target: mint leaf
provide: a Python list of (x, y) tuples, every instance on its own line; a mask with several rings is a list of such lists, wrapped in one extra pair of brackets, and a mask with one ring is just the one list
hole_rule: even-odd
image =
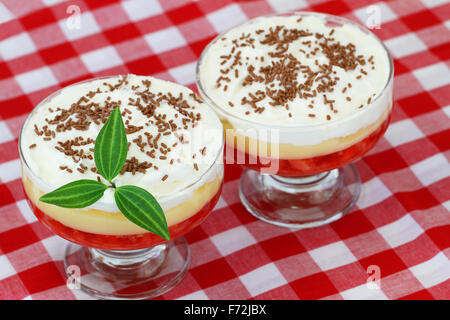
[(125, 164), (128, 148), (125, 128), (124, 125), (119, 108), (115, 108), (100, 131), (95, 141), (94, 156), (96, 167), (99, 172), (106, 180), (110, 181), (119, 174)]
[(92, 204), (99, 200), (104, 195), (104, 191), (109, 187), (100, 182), (92, 180), (78, 180), (67, 184), (55, 190), (40, 197), (40, 201), (66, 208), (83, 208)]
[(155, 198), (146, 190), (135, 186), (127, 185), (116, 188), (114, 196), (118, 207), (125, 217), (135, 224), (167, 240), (171, 239), (164, 213), (161, 207)]

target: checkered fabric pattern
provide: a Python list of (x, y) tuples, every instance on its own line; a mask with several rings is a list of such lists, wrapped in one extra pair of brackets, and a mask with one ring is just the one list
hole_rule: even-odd
[[(298, 231), (272, 226), (256, 219), (240, 204), (237, 191), (241, 167), (227, 166), (223, 193), (217, 207), (201, 226), (186, 235), (192, 252), (192, 265), (186, 277), (177, 287), (160, 298), (171, 299), (450, 299), (450, 120), (450, 3), (446, 0), (400, 0), (381, 2), (365, 0), (265, 0), (259, 1), (203, 0), (135, 0), (119, 2), (110, 0), (74, 1), (48, 0), (4, 0), (0, 10), (0, 95), (0, 299), (87, 299), (86, 295), (77, 290), (71, 291), (66, 287), (62, 260), (66, 241), (54, 235), (36, 220), (27, 203), (22, 189), (17, 140), (21, 125), (28, 112), (42, 99), (59, 88), (94, 76), (131, 73), (150, 75), (180, 83), (194, 89), (195, 66), (202, 49), (220, 32), (255, 16), (291, 10), (310, 10), (343, 16), (365, 24), (373, 13), (381, 18), (381, 26), (373, 29), (392, 52), (395, 63), (395, 102), (392, 122), (385, 136), (370, 153), (356, 163), (362, 178), (362, 193), (355, 208), (341, 220), (319, 228)], [(372, 265), (380, 267), (380, 289), (369, 289), (367, 283)], [(77, 7), (81, 18), (77, 29)]]

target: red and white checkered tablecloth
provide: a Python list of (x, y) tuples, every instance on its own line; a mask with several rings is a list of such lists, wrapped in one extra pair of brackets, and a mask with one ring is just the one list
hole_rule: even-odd
[[(22, 186), (17, 142), (19, 130), (26, 115), (40, 100), (61, 87), (94, 76), (131, 73), (156, 76), (195, 88), (194, 79), (196, 61), (205, 45), (220, 32), (255, 16), (290, 10), (310, 10), (335, 14), (365, 23), (378, 15), (381, 19), (380, 29), (373, 29), (392, 52), (395, 63), (395, 102), (392, 122), (384, 138), (356, 165), (362, 177), (363, 190), (355, 208), (341, 220), (319, 228), (295, 231), (266, 224), (250, 215), (239, 202), (237, 189), (241, 168), (227, 165), (223, 193), (218, 205), (204, 223), (186, 236), (192, 252), (192, 265), (185, 279), (174, 289), (160, 298), (169, 299), (450, 299), (450, 70), (450, 2), (446, 0), (401, 0), (381, 2), (365, 0), (268, 0), (242, 1), (220, 0), (136, 0), (119, 2), (110, 0), (74, 1), (48, 0), (3, 0), (0, 4), (0, 92), (0, 299), (87, 299), (87, 295), (78, 290), (71, 291), (66, 287), (62, 260), (66, 241), (53, 234), (37, 221), (26, 202)], [(381, 269), (380, 290), (367, 287), (368, 267), (374, 265)], [(80, 11), (77, 29), (77, 7)]]

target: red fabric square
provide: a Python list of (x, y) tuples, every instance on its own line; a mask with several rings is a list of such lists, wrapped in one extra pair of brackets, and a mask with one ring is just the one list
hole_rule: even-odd
[(202, 288), (207, 288), (232, 279), (237, 277), (236, 273), (233, 270), (225, 259), (221, 258), (199, 266), (192, 268), (190, 272)]
[(136, 26), (136, 25), (131, 23), (124, 25), (120, 26), (104, 31), (104, 34), (109, 41), (113, 44), (114, 44), (139, 37), (143, 36), (142, 35), (140, 31)]
[(5, 62), (0, 62), (0, 79), (5, 79), (11, 77), (13, 75)]
[(106, 6), (112, 4), (117, 3), (117, 0), (85, 0), (85, 2), (89, 7), (91, 9), (95, 9)]
[(30, 225), (25, 225), (20, 227), (16, 228), (0, 233), (0, 248), (5, 254), (32, 244), (40, 240), (36, 235), (32, 229)]
[(201, 54), (204, 49), (215, 37), (215, 35), (204, 39), (191, 43), (189, 45), (198, 58)]
[(372, 265), (377, 265), (380, 269), (380, 274), (382, 278), (405, 269), (408, 267), (404, 263), (394, 251), (394, 250), (390, 249), (373, 255), (362, 259), (359, 261), (365, 270)]
[(127, 63), (126, 65), (130, 72), (135, 74), (146, 75), (152, 75), (156, 73), (164, 71), (165, 69), (164, 65), (158, 57), (159, 56), (150, 56), (148, 57), (147, 57), (132, 61)]
[(395, 149), (391, 149), (383, 152), (378, 153), (364, 157), (364, 161), (369, 164), (372, 170), (378, 175), (384, 173), (402, 169), (408, 167), (408, 165)]
[(200, 225), (185, 235), (184, 236), (189, 243), (191, 243), (191, 244), (205, 239), (209, 237), (208, 236)]
[(440, 203), (436, 199), (430, 192), (427, 188), (423, 188), (418, 190), (407, 192), (399, 192), (395, 194), (396, 197), (402, 204), (408, 212), (415, 210), (426, 209), (437, 205)]
[(339, 235), (341, 239), (345, 239), (365, 233), (370, 231), (374, 229), (373, 225), (367, 218), (362, 211), (357, 210), (346, 215), (341, 219), (337, 221), (332, 223), (331, 226), (335, 232)]
[(7, 187), (5, 184), (0, 184), (0, 206), (4, 206), (14, 202), (15, 201), (14, 197), (11, 192)]
[(243, 169), (241, 166), (232, 164), (229, 164), (225, 165), (225, 182), (239, 179), (243, 171)]
[(320, 272), (294, 281), (290, 283), (291, 286), (297, 294), (300, 299), (308, 300), (311, 299), (318, 299), (323, 298), (337, 293), (339, 292), (327, 276), (326, 273)]
[(27, 29), (31, 29), (55, 22), (56, 18), (52, 12), (52, 10), (48, 8), (44, 8), (44, 9), (39, 10), (32, 13), (21, 18), (20, 17), (20, 21), (25, 28)]
[(256, 221), (258, 221), (258, 219), (248, 212), (245, 208), (241, 203), (236, 203), (238, 204), (233, 204), (228, 207), (232, 210), (239, 220), (243, 225)]
[(444, 61), (450, 59), (450, 46), (448, 43), (444, 43), (444, 44), (436, 46), (430, 49), (430, 50), (433, 54), (437, 56), (442, 60)]
[(431, 239), (438, 247), (440, 250), (444, 250), (449, 248), (450, 246), (450, 225), (447, 225), (443, 226), (432, 228), (426, 231), (427, 234)]
[(402, 20), (411, 30), (418, 30), (426, 28), (433, 25), (441, 23), (441, 21), (429, 10), (428, 9), (403, 17)]
[(74, 49), (70, 43), (64, 43), (59, 45), (58, 45), (41, 50), (39, 52), (41, 56), (46, 63), (47, 64), (53, 64), (57, 62), (77, 56), (77, 52)]
[(194, 19), (203, 16), (203, 14), (199, 7), (198, 7), (196, 3), (189, 3), (189, 4), (179, 7), (173, 10), (167, 11), (166, 14), (175, 24), (180, 24)]
[(404, 73), (410, 72), (410, 69), (403, 63), (402, 63), (401, 59), (393, 59), (394, 65), (395, 75), (397, 76)]
[(281, 259), (304, 252), (305, 252), (305, 249), (296, 236), (290, 233), (283, 235), (277, 237), (271, 238), (261, 242), (260, 245), (273, 262)]
[(55, 287), (60, 286), (65, 284), (65, 280), (60, 273), (54, 262), (48, 262), (19, 273), (19, 276), (30, 293), (31, 294), (47, 290)]
[(329, 1), (322, 3), (321, 4), (312, 6), (312, 10), (318, 12), (326, 13), (330, 14), (339, 15), (345, 14), (351, 10), (346, 4), (341, 1), (333, 0), (334, 1)]
[(412, 117), (423, 114), (429, 112), (437, 110), (440, 108), (436, 101), (432, 98), (428, 92), (422, 92), (412, 96), (398, 100), (397, 102), (408, 115), (408, 116)]
[(446, 152), (444, 151), (450, 150), (450, 128), (446, 130), (442, 131), (428, 136), (428, 139), (432, 141), (439, 149), (442, 152)]

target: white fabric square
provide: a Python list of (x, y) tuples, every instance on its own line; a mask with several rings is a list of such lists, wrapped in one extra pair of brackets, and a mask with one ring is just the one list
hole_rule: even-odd
[(170, 69), (169, 72), (179, 84), (186, 85), (191, 84), (195, 82), (196, 66), (197, 62), (191, 62), (193, 63), (188, 63), (175, 68)]
[(445, 202), (444, 201), (443, 205), (449, 212), (450, 210), (450, 200), (449, 200)]
[(222, 198), (224, 197), (220, 197), (214, 209), (215, 210), (223, 208), (228, 206), (227, 202)]
[(16, 203), (16, 204), (18, 207), (23, 216), (28, 223), (32, 223), (38, 220), (32, 211), (27, 201), (28, 200), (21, 200), (17, 202)]
[(281, 286), (287, 284), (287, 282), (274, 263), (270, 263), (265, 265), (243, 275), (239, 277), (241, 281), (253, 297), (260, 294)]
[(0, 2), (0, 24), (11, 20), (15, 17), (14, 16), (3, 3)]
[(394, 123), (390, 124), (384, 137), (391, 143), (391, 145), (395, 147), (405, 143), (413, 141), (424, 137), (424, 135), (418, 128), (411, 119), (407, 119), (399, 121)]
[(14, 136), (13, 135), (9, 129), (4, 121), (0, 121), (0, 143), (3, 143), (8, 142), (14, 140)]
[(67, 1), (68, 0), (42, 0), (43, 3), (48, 6), (53, 6), (53, 5)]
[(448, 2), (448, 0), (421, 0), (424, 5), (429, 8), (432, 8), (440, 5), (447, 4)]
[(349, 289), (340, 293), (343, 298), (347, 300), (388, 300), (388, 297), (384, 294), (382, 290), (378, 288), (370, 288), (367, 284), (363, 284), (363, 285)]
[(132, 21), (136, 21), (153, 16), (160, 14), (164, 11), (157, 0), (131, 0), (129, 1), (125, 1), (121, 2), (124, 9)]
[(113, 47), (106, 47), (100, 49), (83, 54), (81, 57), (82, 60), (90, 72), (95, 72), (121, 65), (122, 61), (120, 57), (116, 51)]
[(450, 279), (450, 262), (443, 252), (439, 252), (436, 256), (429, 260), (425, 262), (419, 264), (410, 268), (410, 270), (414, 275), (421, 283), (425, 288), (429, 288), (433, 286), (446, 281)]
[(207, 296), (203, 290), (199, 290), (181, 297), (177, 298), (177, 300), (209, 300), (208, 296)]
[(46, 250), (47, 250), (53, 261), (60, 261), (64, 260), (66, 246), (70, 243), (66, 240), (60, 237), (55, 235), (56, 236), (51, 236), (41, 241)]
[(435, 64), (429, 66), (414, 70), (413, 73), (418, 80), (421, 84), (427, 91), (444, 86), (450, 83), (450, 71), (447, 66), (443, 61), (439, 63)]
[(397, 19), (397, 15), (391, 10), (389, 6), (382, 2), (378, 2), (354, 11), (354, 13), (359, 19), (362, 22), (367, 26), (370, 26), (370, 24), (374, 18), (380, 18), (379, 24), (385, 23), (393, 20)]
[(317, 248), (313, 250), (309, 251), (309, 253), (322, 270), (324, 271), (336, 268), (356, 261), (357, 260), (350, 250), (347, 247), (343, 241), (339, 241), (334, 243)]
[(450, 105), (449, 105), (445, 107), (444, 106), (443, 110), (446, 115), (450, 118)]
[(58, 23), (62, 31), (68, 40), (74, 40), (89, 36), (100, 32), (100, 28), (95, 20), (94, 16), (90, 12), (86, 12), (79, 15), (78, 17), (73, 14), (68, 16), (68, 18), (59, 21)]
[(247, 230), (244, 226), (239, 226), (234, 228), (215, 235), (210, 238), (210, 239), (218, 249), (222, 256), (225, 256), (232, 253), (254, 244), (257, 242), (254, 238)]
[(427, 49), (426, 45), (413, 33), (408, 34), (404, 35), (385, 41), (384, 43), (395, 57), (400, 58), (423, 51)]
[(229, 29), (247, 20), (247, 17), (237, 4), (231, 4), (219, 10), (213, 12), (207, 15), (208, 20), (214, 27), (217, 32), (221, 32)]
[(167, 51), (187, 45), (183, 36), (176, 27), (171, 27), (166, 29), (156, 32), (145, 35), (145, 39), (154, 52), (158, 54)]
[(20, 34), (8, 38), (4, 40), (0, 41), (0, 54), (3, 58), (3, 60), (11, 60), (31, 53), (37, 50), (32, 40), (27, 33), (20, 33)]
[(13, 160), (6, 162), (0, 164), (0, 179), (3, 183), (7, 183), (14, 180), (19, 179), (21, 176), (21, 168), (20, 159), (15, 159), (17, 160)]
[(411, 169), (424, 186), (427, 186), (433, 183), (445, 178), (449, 176), (450, 172), (450, 165), (445, 156), (441, 153), (440, 153), (419, 162), (411, 166)]
[(396, 221), (383, 226), (377, 229), (389, 245), (394, 248), (414, 240), (424, 232), (420, 225), (409, 215), (404, 216)]
[(362, 187), (360, 198), (358, 200), (357, 205), (362, 209), (369, 207), (384, 200), (389, 197), (391, 193), (378, 177), (374, 177), (374, 178), (366, 182)]
[(301, 9), (307, 7), (308, 3), (304, 0), (294, 0), (296, 1), (288, 0), (268, 0), (269, 5), (276, 11), (279, 12), (283, 12)]
[(55, 85), (58, 83), (50, 68), (46, 66), (41, 68), (17, 75), (15, 78), (18, 83), (24, 92), (25, 93), (29, 93), (45, 88)]
[(15, 270), (9, 261), (6, 255), (1, 255), (0, 258), (0, 280), (2, 280), (11, 276), (15, 274), (16, 273)]
[(72, 294), (74, 294), (76, 298), (76, 300), (98, 300), (98, 299), (90, 295), (89, 295), (80, 289), (74, 289), (73, 291), (72, 289)]

